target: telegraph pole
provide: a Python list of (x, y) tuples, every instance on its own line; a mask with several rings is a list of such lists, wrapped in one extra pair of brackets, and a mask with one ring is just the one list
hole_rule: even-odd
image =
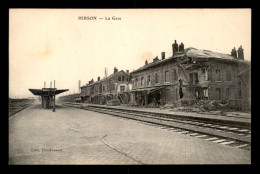
[(54, 99), (53, 108), (53, 112), (55, 112), (55, 79), (54, 81)]

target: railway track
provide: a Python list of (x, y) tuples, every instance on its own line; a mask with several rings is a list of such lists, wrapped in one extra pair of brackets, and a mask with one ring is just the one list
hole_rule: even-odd
[(231, 122), (217, 122), (213, 120), (204, 120), (194, 119), (183, 117), (185, 118), (171, 116), (157, 113), (151, 113), (139, 111), (128, 110), (120, 108), (121, 109), (115, 108), (103, 107), (87, 105), (88, 106), (82, 106), (82, 104), (74, 103), (63, 103), (64, 106), (74, 107), (100, 113), (107, 114), (118, 117), (124, 119), (129, 119), (139, 121), (139, 122), (171, 131), (176, 132), (203, 139), (224, 145), (228, 145), (233, 147), (240, 148), (247, 150), (251, 150), (251, 130), (250, 125), (238, 124), (231, 124)]
[(32, 103), (24, 104), (20, 106), (10, 107), (9, 105), (9, 117), (10, 117), (19, 112), (25, 109), (33, 104), (33, 101)]

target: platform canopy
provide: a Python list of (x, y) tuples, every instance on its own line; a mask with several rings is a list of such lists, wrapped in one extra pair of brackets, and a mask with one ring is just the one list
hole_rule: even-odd
[(147, 91), (149, 93), (154, 91), (159, 90), (165, 87), (163, 86), (159, 87), (151, 87), (147, 88), (135, 89), (131, 90), (131, 92), (138, 92)]
[(66, 89), (58, 90), (55, 88), (44, 88), (40, 89), (29, 89), (29, 91), (33, 93), (35, 95), (41, 95), (39, 96), (43, 95), (47, 95), (51, 94), (53, 95), (54, 93), (54, 89), (55, 91), (55, 95), (57, 95), (64, 92), (68, 91), (70, 89)]

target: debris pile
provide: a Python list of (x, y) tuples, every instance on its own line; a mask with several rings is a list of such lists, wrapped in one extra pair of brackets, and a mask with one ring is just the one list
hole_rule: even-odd
[(172, 103), (166, 103), (166, 104), (159, 107), (161, 109), (172, 109), (181, 107), (181, 103), (179, 102), (174, 102)]
[[(166, 104), (162, 106), (160, 106), (160, 109), (169, 109), (172, 111), (176, 111), (193, 112), (202, 112), (220, 110), (224, 110), (228, 109), (228, 102), (224, 101), (220, 102), (218, 102), (214, 100), (197, 100), (199, 101), (182, 102), (183, 103), (175, 102), (177, 103)], [(224, 115), (224, 112), (223, 113)]]
[(148, 104), (147, 107), (150, 108), (158, 108), (159, 107), (158, 104), (156, 104), (152, 102), (153, 103)]

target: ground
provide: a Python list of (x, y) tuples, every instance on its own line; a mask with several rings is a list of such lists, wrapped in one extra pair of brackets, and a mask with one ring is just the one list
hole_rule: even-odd
[(41, 109), (40, 104), (34, 104), (9, 118), (9, 164), (251, 164), (251, 152), (246, 150), (236, 148), (189, 136), (132, 120), (121, 119), (107, 115), (79, 109), (58, 106), (55, 113), (47, 109)]

